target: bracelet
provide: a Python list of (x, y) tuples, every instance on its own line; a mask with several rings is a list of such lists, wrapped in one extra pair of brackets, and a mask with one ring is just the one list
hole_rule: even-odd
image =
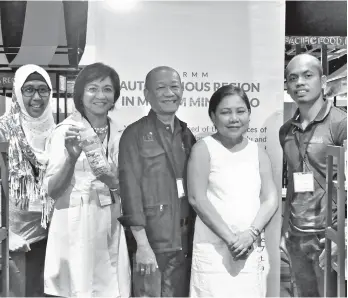
[(261, 234), (260, 230), (255, 227), (256, 226), (251, 225), (249, 228), (255, 235), (257, 237)]
[(253, 240), (253, 242), (255, 242), (257, 238), (257, 237), (249, 227), (248, 231), (251, 236)]
[(118, 188), (109, 188), (109, 190), (115, 192), (113, 191), (118, 191)]
[(251, 233), (256, 239), (258, 236), (258, 235), (256, 231), (255, 231), (251, 228), (248, 229), (249, 233)]

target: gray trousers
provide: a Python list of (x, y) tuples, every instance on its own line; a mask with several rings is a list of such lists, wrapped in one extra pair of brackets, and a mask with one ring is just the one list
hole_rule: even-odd
[[(324, 297), (324, 271), (319, 266), (319, 257), (323, 250), (325, 245), (319, 242), (325, 235), (323, 233), (319, 234), (299, 236), (291, 235), (286, 240), (286, 246), (290, 256), (292, 267), (295, 277), (296, 284), (298, 291), (298, 295), (301, 297)], [(328, 294), (329, 297), (337, 297), (336, 287), (337, 281), (337, 276), (334, 276), (333, 280), (329, 281), (334, 292)]]

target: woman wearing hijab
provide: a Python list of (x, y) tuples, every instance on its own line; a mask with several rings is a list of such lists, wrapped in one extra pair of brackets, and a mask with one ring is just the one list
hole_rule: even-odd
[[(118, 157), (118, 148), (121, 131), (108, 116), (108, 111), (113, 108), (120, 94), (120, 82), (119, 77), (115, 70), (108, 66), (101, 63), (96, 63), (87, 66), (82, 70), (76, 79), (74, 87), (74, 100), (76, 111), (56, 127), (48, 146), (49, 161), (44, 184), (55, 203), (49, 232), (45, 268), (45, 294), (62, 297), (130, 297), (130, 268), (126, 242), (123, 228), (118, 221), (120, 214), (120, 201), (118, 195), (117, 163)], [(81, 147), (81, 134), (86, 129), (94, 133), (94, 137), (98, 140), (100, 152), (105, 151), (105, 164), (109, 163), (111, 168), (99, 176), (94, 174), (90, 164), (89, 155)]]
[[(26, 296), (43, 296), (43, 271), (46, 245), (48, 216), (52, 205), (45, 190), (41, 187), (48, 159), (45, 152), (46, 142), (55, 127), (50, 101), (52, 97), (52, 87), (48, 73), (43, 69), (35, 65), (26, 65), (19, 68), (15, 73), (12, 104), (10, 112), (0, 118), (0, 142), (9, 142), (9, 154), (8, 158), (9, 174), (9, 203), (10, 215), (9, 246), (11, 258), (20, 271), (16, 276), (22, 280), (26, 280), (25, 293), (20, 293)], [(10, 284), (18, 284), (18, 281), (10, 280)]]

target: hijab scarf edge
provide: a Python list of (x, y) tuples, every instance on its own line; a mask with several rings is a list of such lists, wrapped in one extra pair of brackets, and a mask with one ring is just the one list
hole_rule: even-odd
[(30, 117), (24, 106), (21, 92), (21, 88), (26, 79), (31, 73), (36, 72), (40, 73), (45, 79), (48, 86), (52, 89), (50, 79), (45, 70), (35, 65), (25, 65), (18, 69), (15, 75), (11, 110), (8, 115), (1, 117), (0, 126), (3, 130), (9, 143), (9, 184), (10, 195), (16, 206), (23, 210), (28, 210), (30, 204), (38, 200), (41, 202), (41, 226), (46, 229), (54, 203), (54, 202), (48, 195), (45, 189), (42, 185), (46, 170), (48, 159), (45, 152), (45, 148), (35, 148), (28, 142), (28, 133), (34, 140), (35, 136), (35, 131), (26, 130), (24, 126), (30, 126), (30, 122), (36, 124), (35, 121), (41, 123), (40, 125), (48, 125), (45, 136), (49, 137), (55, 126), (50, 101), (53, 95), (50, 95), (48, 104), (44, 112), (40, 117), (36, 118)]

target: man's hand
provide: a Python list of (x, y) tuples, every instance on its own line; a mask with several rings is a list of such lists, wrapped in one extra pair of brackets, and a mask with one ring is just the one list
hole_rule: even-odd
[[(319, 266), (323, 271), (325, 268), (326, 250), (324, 249), (320, 255), (319, 258)], [(331, 256), (336, 256), (337, 254), (337, 247), (336, 243), (332, 242), (331, 249)], [(321, 245), (322, 244), (325, 244), (325, 238), (324, 238), (320, 240)]]
[(9, 234), (9, 250), (13, 252), (26, 252), (30, 251), (30, 247), (28, 242), (22, 237), (10, 231)]
[(155, 255), (152, 249), (149, 245), (145, 245), (147, 246), (138, 246), (136, 254), (136, 271), (141, 273), (141, 275), (148, 275), (155, 272), (156, 271), (158, 267)]

